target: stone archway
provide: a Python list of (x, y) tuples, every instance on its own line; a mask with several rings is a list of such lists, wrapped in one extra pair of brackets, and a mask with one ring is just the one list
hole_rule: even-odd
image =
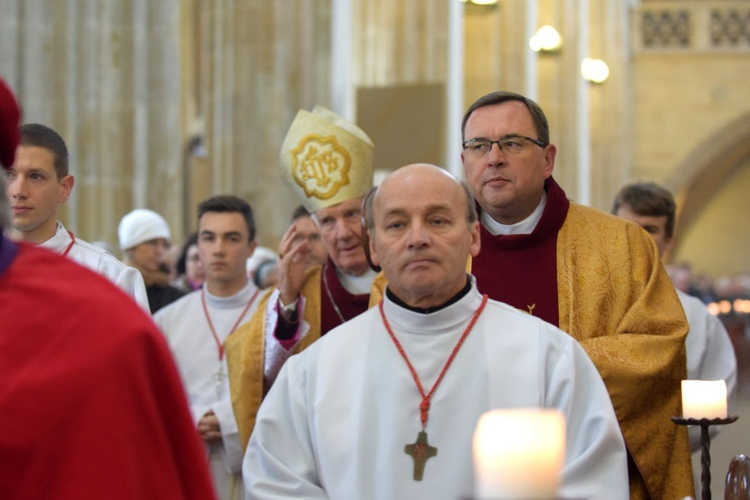
[(675, 170), (675, 174), (668, 183), (674, 193), (678, 209), (676, 234), (678, 238), (675, 247), (666, 258), (667, 263), (671, 260), (671, 256), (676, 253), (681, 242), (679, 235), (685, 235), (699, 215), (728, 178), (745, 164), (750, 158), (750, 111), (729, 123), (695, 147), (685, 161)]

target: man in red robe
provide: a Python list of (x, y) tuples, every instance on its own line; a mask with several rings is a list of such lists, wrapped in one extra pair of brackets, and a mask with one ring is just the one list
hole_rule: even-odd
[(550, 143), (548, 122), (541, 108), (529, 98), (510, 92), (495, 92), (482, 97), (469, 107), (462, 121), (463, 151), (461, 155), (467, 182), (480, 208), (481, 251), (471, 264), (480, 292), (552, 323), (578, 340), (596, 365), (608, 389), (628, 448), (631, 498), (682, 498), (693, 494), (687, 430), (671, 422), (670, 417), (681, 414), (680, 381), (686, 377), (685, 340), (687, 325), (680, 303), (661, 264), (656, 246), (647, 234), (638, 227), (594, 209), (571, 202), (552, 176), (557, 148)]
[[(108, 280), (55, 253), (23, 243), (14, 243), (2, 234), (10, 222), (3, 174), (0, 180), (0, 381), (0, 412), (3, 416), (0, 437), (0, 498), (111, 499), (213, 499), (214, 495), (206, 465), (206, 459), (193, 426), (179, 378), (164, 340), (147, 315), (127, 296)], [(12, 166), (18, 140), (19, 108), (5, 82), (0, 78), (0, 159), (5, 168)]]

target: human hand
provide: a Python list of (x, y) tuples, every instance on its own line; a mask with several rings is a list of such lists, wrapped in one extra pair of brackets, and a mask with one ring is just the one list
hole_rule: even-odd
[(200, 436), (206, 443), (210, 443), (223, 440), (218, 419), (212, 410), (210, 410), (199, 420), (197, 428)]
[(304, 278), (307, 265), (305, 254), (309, 251), (307, 238), (297, 240), (297, 230), (294, 222), (282, 237), (279, 248), (280, 259), (278, 265), (278, 278), (277, 287), (280, 293), (279, 297), (283, 304), (288, 305), (297, 300)]

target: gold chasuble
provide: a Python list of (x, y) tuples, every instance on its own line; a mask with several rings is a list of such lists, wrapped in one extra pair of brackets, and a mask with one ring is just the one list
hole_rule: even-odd
[[(596, 366), (606, 385), (627, 446), (629, 457), (630, 495), (632, 499), (662, 499), (681, 498), (694, 494), (687, 429), (671, 422), (670, 417), (681, 415), (680, 381), (686, 378), (686, 357), (684, 343), (688, 328), (684, 313), (671, 281), (661, 265), (657, 249), (650, 236), (638, 226), (600, 211), (570, 202), (569, 210), (556, 237), (556, 269), (559, 328), (578, 340)], [(376, 304), (383, 297), (386, 281), (381, 273), (372, 285), (371, 304)], [(502, 264), (489, 272), (500, 286), (514, 287)], [(528, 313), (527, 304), (511, 304)], [(496, 252), (483, 244), (481, 252)], [(492, 293), (481, 288), (480, 293)]]
[[(265, 294), (252, 318), (236, 330), (225, 343), (231, 399), (241, 443), (246, 448), (255, 423), (256, 416), (264, 395), (265, 340), (266, 336), (265, 315), (269, 299), (273, 292), (273, 288)], [(316, 266), (307, 271), (300, 293), (307, 300), (302, 319), (309, 324), (309, 331), (294, 349), (293, 353), (301, 352), (319, 338), (321, 333), (321, 266)]]
[(560, 328), (578, 340), (598, 369), (608, 389), (630, 456), (630, 494), (632, 499), (682, 498), (694, 493), (687, 429), (671, 422), (670, 417), (681, 415), (680, 381), (686, 378), (686, 357), (684, 343), (688, 328), (684, 313), (671, 281), (661, 265), (658, 252), (650, 237), (638, 226), (628, 224), (625, 229), (613, 223), (609, 215), (572, 203), (568, 215), (557, 237), (557, 269)]

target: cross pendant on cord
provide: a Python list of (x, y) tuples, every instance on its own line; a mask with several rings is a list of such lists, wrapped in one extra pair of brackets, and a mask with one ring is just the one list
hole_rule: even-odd
[(429, 445), (427, 441), (427, 433), (423, 430), (419, 432), (417, 440), (412, 444), (405, 445), (404, 449), (406, 454), (410, 455), (413, 459), (414, 464), (413, 477), (414, 481), (422, 481), (425, 465), (428, 459), (437, 455), (438, 448)]

